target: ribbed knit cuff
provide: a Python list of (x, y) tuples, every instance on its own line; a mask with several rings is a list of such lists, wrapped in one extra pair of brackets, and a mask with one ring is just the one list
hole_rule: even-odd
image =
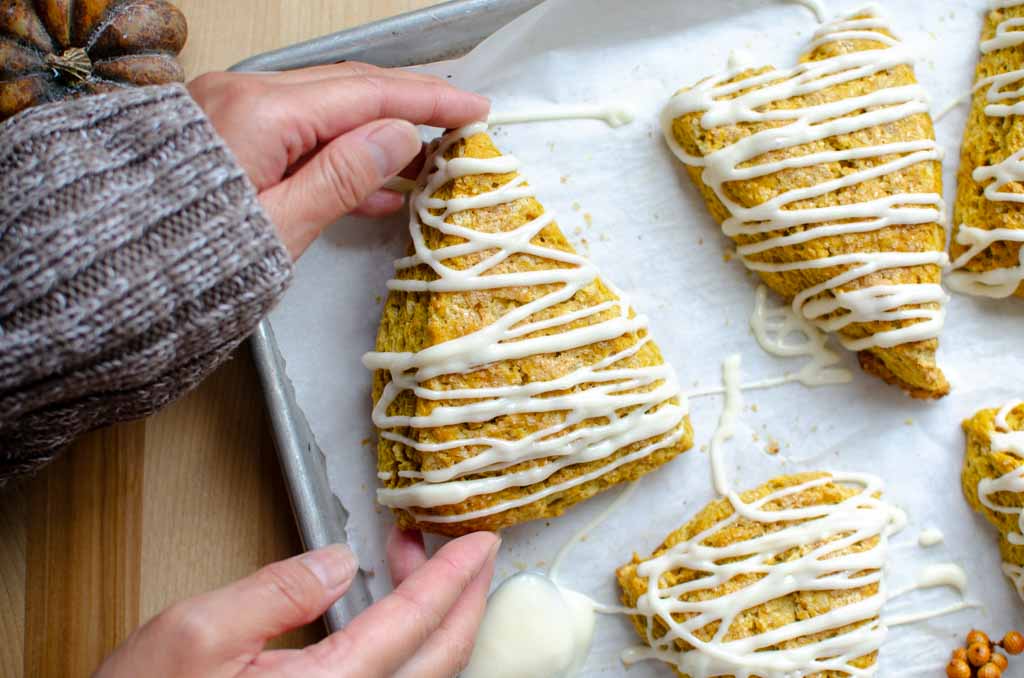
[(252, 331), (285, 290), (291, 274), (290, 258), (260, 206), (254, 189), (201, 110), (180, 85), (135, 89), (31, 109), (0, 124), (0, 478), (34, 468), (81, 432), (113, 422), (146, 415), (197, 383)]

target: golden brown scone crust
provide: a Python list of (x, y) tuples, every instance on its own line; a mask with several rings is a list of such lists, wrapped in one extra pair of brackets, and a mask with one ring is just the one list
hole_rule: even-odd
[[(869, 598), (879, 591), (876, 583), (855, 589), (797, 592), (741, 612), (737, 615), (724, 640), (745, 638), (828, 612), (839, 607)], [(627, 607), (634, 607), (647, 590), (647, 579), (637, 575), (637, 568), (642, 562), (659, 556), (681, 542), (687, 541), (731, 516), (734, 511), (730, 502), (724, 498), (712, 502), (681, 528), (670, 534), (648, 559), (642, 559), (635, 553), (631, 562), (617, 569), (617, 578), (622, 590), (621, 600)], [(765, 510), (779, 510), (826, 504), (837, 504), (858, 493), (857, 489), (829, 482), (764, 505)], [(714, 533), (704, 543), (719, 547), (761, 537), (784, 527), (782, 523), (765, 524), (743, 518)], [(751, 503), (785, 488), (802, 484), (830, 474), (809, 472), (776, 478), (755, 489), (739, 495), (744, 502)], [(707, 600), (734, 592), (756, 581), (760, 575), (748, 574), (733, 578), (721, 586), (689, 593), (683, 600)], [(845, 633), (867, 622), (860, 622), (817, 634), (788, 641), (772, 649), (783, 649), (797, 647)], [(662, 577), (666, 588), (699, 578), (700, 573), (687, 569), (669, 571)], [(877, 537), (856, 543), (839, 554), (870, 550), (879, 543)], [(641, 638), (647, 642), (647, 618), (638, 614), (631, 618)], [(696, 635), (703, 640), (709, 640), (718, 629), (717, 621), (698, 631)], [(876, 663), (877, 652), (853, 660), (854, 666), (867, 667)], [(795, 549), (787, 553), (794, 559), (814, 549), (819, 544), (808, 544), (797, 553)], [(814, 675), (818, 678), (840, 678), (849, 675), (843, 672), (828, 671)], [(668, 628), (655, 617), (655, 638), (663, 635)], [(684, 651), (692, 648), (683, 641), (676, 641), (676, 646)], [(691, 677), (672, 667), (680, 678)]]
[[(777, 263), (803, 261), (856, 252), (901, 251), (905, 252), (942, 251), (945, 247), (945, 229), (937, 223), (914, 225), (895, 225), (872, 232), (822, 237), (800, 245), (775, 248), (750, 256), (750, 260)], [(902, 388), (915, 398), (937, 398), (948, 394), (949, 384), (934, 360), (938, 341), (933, 339), (884, 348), (873, 348), (859, 352), (862, 369)], [(894, 160), (894, 155), (827, 163), (809, 168), (786, 169), (763, 177), (727, 183), (723, 187), (732, 201), (751, 208), (795, 188), (811, 186)], [(930, 160), (814, 199), (791, 203), (789, 210), (858, 203), (898, 193), (942, 193), (941, 164)], [(888, 143), (935, 138), (931, 120), (928, 114), (917, 114), (895, 122), (764, 154), (758, 162), (769, 162), (816, 153)], [(700, 123), (702, 112), (693, 112), (673, 120), (672, 135), (689, 155), (705, 156), (770, 127), (788, 124), (778, 121), (743, 123), (705, 130)], [(772, 104), (771, 109), (790, 109), (860, 96), (879, 89), (917, 83), (912, 67), (900, 66), (877, 74)], [(801, 291), (829, 280), (850, 266), (780, 272), (757, 272), (766, 285), (789, 301)], [(835, 288), (841, 293), (882, 284), (940, 283), (941, 269), (933, 264), (883, 270)], [(861, 39), (828, 42), (802, 55), (801, 62), (816, 61), (851, 52), (886, 47), (883, 42)], [(720, 223), (729, 217), (728, 210), (701, 178), (702, 167), (687, 166), (688, 173), (702, 194), (712, 215)], [(853, 340), (906, 326), (916, 320), (849, 324), (839, 332)], [(823, 226), (828, 222), (756, 235), (737, 236), (734, 241), (742, 245)], [(738, 74), (733, 81), (775, 69), (768, 67)], [(833, 296), (831, 291), (818, 297)]]
[[(1016, 515), (993, 511), (982, 504), (979, 497), (978, 486), (982, 480), (999, 478), (1024, 465), (1024, 460), (1010, 453), (992, 451), (990, 435), (995, 431), (995, 418), (1000, 409), (993, 408), (980, 411), (962, 424), (966, 437), (966, 450), (961, 478), (963, 491), (970, 505), (1000, 531), (1000, 550), (1004, 562), (1024, 566), (1024, 546), (1011, 544), (1006, 536), (1019, 530)], [(1013, 507), (1024, 507), (1024, 494), (1009, 492), (1000, 492), (990, 497), (992, 502), (1002, 506)], [(1024, 406), (1018, 406), (1007, 415), (1007, 422), (1013, 430), (1024, 430)]]
[[(953, 261), (968, 248), (956, 243), (956, 235), (961, 224), (988, 230), (1000, 228), (1011, 229), (1024, 229), (1024, 206), (1018, 203), (988, 200), (982, 193), (986, 184), (979, 184), (971, 175), (977, 167), (998, 164), (1024, 146), (1024, 120), (1021, 116), (991, 117), (985, 114), (988, 86), (981, 88), (974, 93), (968, 120), (963, 137), (953, 220), (954, 232), (950, 247), (950, 257)], [(998, 241), (971, 259), (962, 269), (969, 272), (982, 272), (1018, 265), (1021, 242)], [(1017, 46), (981, 55), (976, 68), (976, 82), (993, 75), (1024, 68), (1024, 47)], [(1024, 5), (992, 10), (986, 16), (981, 37), (982, 42), (995, 36), (998, 24), (1008, 17), (1024, 17)], [(1004, 189), (1018, 193), (1024, 192), (1024, 185), (1012, 184)], [(1015, 296), (1024, 296), (1024, 282), (1015, 291)]]
[[(376, 351), (413, 352), (475, 331), (555, 288), (551, 285), (478, 291), (440, 293), (391, 291), (384, 306), (376, 346)], [(670, 445), (604, 475), (520, 507), (476, 519), (450, 523), (419, 521), (407, 510), (394, 510), (399, 526), (455, 536), (479, 530), (496, 530), (526, 521), (558, 516), (571, 506), (617, 484), (636, 479), (674, 458), (692, 445), (692, 431), (688, 416), (679, 424), (680, 438)], [(505, 361), (466, 375), (446, 375), (424, 383), (431, 389), (478, 388), (513, 385), (553, 379), (627, 349), (644, 336), (643, 332), (566, 351)], [(506, 415), (478, 425), (399, 430), (400, 434), (422, 442), (451, 441), (472, 434), (517, 439), (564, 420), (565, 412)], [(588, 473), (655, 441), (650, 439), (624, 447), (605, 459), (564, 467), (542, 483), (469, 498), (458, 504), (415, 510), (422, 514), (455, 515), (483, 509), (502, 501), (519, 498)], [(384, 483), (389, 488), (405, 486), (413, 481), (396, 477), (399, 470), (427, 470), (448, 467), (477, 453), (465, 447), (425, 456), (405, 445), (379, 437), (378, 469), (394, 475)], [(453, 223), (484, 232), (511, 231), (544, 213), (544, 207), (534, 198), (524, 198), (505, 205), (459, 212), (451, 217)], [(489, 191), (513, 179), (514, 174), (465, 176), (447, 183), (433, 197), (466, 197)], [(546, 318), (618, 298), (600, 279), (566, 301), (546, 311)], [(448, 150), (446, 157), (490, 158), (502, 155), (487, 134), (478, 134), (458, 143)], [(492, 274), (565, 267), (562, 263), (518, 253), (491, 270)], [(434, 408), (455, 402), (422, 400), (405, 391), (392, 405), (389, 414), (427, 416)], [(657, 345), (650, 341), (632, 357), (612, 367), (636, 367), (658, 365), (664, 362)], [(575, 251), (554, 221), (537, 234), (532, 242), (569, 252)], [(618, 311), (613, 310), (557, 328), (528, 336), (557, 333), (609, 319)], [(428, 228), (425, 233), (427, 244), (433, 249), (458, 243), (462, 240)], [(376, 404), (391, 376), (386, 370), (375, 371), (372, 398)], [(425, 266), (400, 272), (399, 278), (436, 279), (436, 274)], [(448, 265), (468, 269), (489, 252), (447, 260)], [(547, 458), (510, 466), (505, 472), (510, 473), (543, 464)], [(583, 421), (582, 426), (604, 423), (603, 419)]]

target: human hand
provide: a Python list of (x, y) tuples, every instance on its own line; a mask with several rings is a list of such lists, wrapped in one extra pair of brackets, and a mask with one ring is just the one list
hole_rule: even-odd
[(461, 91), (436, 78), (395, 69), (383, 69), (359, 63), (349, 62), (280, 73), (255, 74), (235, 73), (208, 73), (192, 81), (187, 87), (255, 185), (261, 201), (293, 259), (298, 257), (327, 225), (353, 211), (374, 217), (395, 211), (402, 206), (402, 195), (383, 189), (384, 182), (400, 173), (420, 152), (422, 145), (414, 125), (422, 124), (446, 128), (458, 127), (487, 117), (489, 102), (479, 95)]
[(420, 533), (395, 531), (388, 542), (388, 559), (395, 591), (366, 610), (344, 628), (308, 648), (293, 650), (263, 650), (267, 640), (314, 620), (347, 591), (358, 568), (355, 558), (345, 546), (333, 546), (270, 565), (251, 576), (222, 589), (175, 604), (133, 633), (101, 666), (94, 678), (386, 678), (451, 678), (467, 663), (484, 608), (500, 540), (492, 533), (475, 533), (447, 543), (428, 561)]

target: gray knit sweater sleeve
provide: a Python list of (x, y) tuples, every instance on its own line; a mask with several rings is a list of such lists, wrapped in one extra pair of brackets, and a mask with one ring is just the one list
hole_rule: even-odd
[(260, 207), (253, 187), (204, 115), (181, 85), (130, 90), (31, 109), (0, 125), (0, 480), (38, 468), (79, 433), (110, 423), (146, 415), (193, 387), (243, 340), (284, 291), (292, 272), (289, 256)]

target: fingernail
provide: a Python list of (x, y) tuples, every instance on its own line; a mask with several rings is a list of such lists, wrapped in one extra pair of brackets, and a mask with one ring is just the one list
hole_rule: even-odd
[(489, 553), (489, 559), (495, 559), (500, 549), (502, 543), (502, 539), (499, 535), (495, 534), (497, 538), (491, 549)]
[(358, 566), (358, 561), (352, 552), (346, 545), (336, 544), (308, 553), (301, 557), (302, 564), (309, 569), (326, 589), (331, 590), (338, 588), (352, 579)]
[(407, 121), (397, 119), (384, 121), (370, 131), (366, 138), (367, 147), (381, 178), (393, 176), (404, 169), (420, 150), (422, 144), (415, 126)]
[(488, 97), (472, 92), (471, 94), (477, 99), (480, 104), (484, 106), (489, 110), (491, 105), (490, 99)]

